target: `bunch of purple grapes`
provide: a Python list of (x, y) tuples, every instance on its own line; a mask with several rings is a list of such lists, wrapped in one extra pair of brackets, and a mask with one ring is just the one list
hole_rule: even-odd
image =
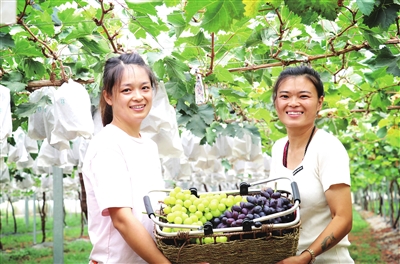
[[(247, 203), (243, 201), (239, 204), (233, 205), (230, 210), (227, 210), (218, 217), (213, 218), (211, 222), (212, 222), (214, 228), (237, 227), (242, 226), (245, 219), (250, 220), (254, 220), (258, 218), (287, 210), (293, 207), (293, 203), (286, 197), (282, 195), (280, 191), (275, 191), (271, 188), (267, 188), (266, 190), (262, 190), (260, 193), (253, 196), (246, 196)], [(295, 217), (294, 213), (283, 216), (260, 222), (261, 221), (254, 221), (254, 224), (257, 228), (263, 224), (270, 224), (287, 223), (293, 221)]]

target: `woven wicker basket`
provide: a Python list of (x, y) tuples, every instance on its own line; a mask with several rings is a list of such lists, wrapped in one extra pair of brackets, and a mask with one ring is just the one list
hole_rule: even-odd
[[(221, 233), (204, 236), (189, 236), (187, 232), (179, 232), (177, 236), (169, 237), (161, 236), (155, 231), (155, 237), (157, 246), (160, 250), (172, 263), (181, 264), (185, 264), (205, 262), (212, 264), (241, 263), (245, 264), (258, 263), (271, 264), (296, 254), (299, 236), (300, 222), (295, 225), (290, 227), (278, 229), (271, 229), (271, 225), (263, 225), (261, 229), (252, 231), (242, 232)], [(224, 236), (228, 238), (228, 241), (224, 243), (199, 244), (193, 243), (193, 239), (204, 237), (213, 237), (215, 243), (217, 236)]]

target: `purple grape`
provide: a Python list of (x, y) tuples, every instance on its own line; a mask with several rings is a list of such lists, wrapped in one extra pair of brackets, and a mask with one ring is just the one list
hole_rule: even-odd
[(274, 192), (271, 196), (271, 198), (275, 198), (276, 199), (281, 197), (281, 193), (279, 192)]
[(255, 206), (253, 209), (253, 213), (257, 213), (257, 214), (262, 211), (262, 207), (259, 205)]
[(260, 205), (264, 205), (266, 203), (267, 199), (266, 197), (262, 197), (258, 198), (257, 204)]
[(221, 222), (224, 224), (226, 224), (226, 222), (228, 218), (225, 216), (223, 218), (222, 216)]
[(268, 187), (266, 190), (267, 193), (268, 191), (269, 195), (270, 195), (275, 192), (273, 190), (271, 187)]
[(277, 198), (277, 207), (282, 207), (283, 205), (283, 199), (281, 198)]
[(266, 191), (261, 191), (261, 195), (267, 199), (271, 198), (270, 197), (270, 194)]
[(232, 218), (228, 218), (226, 222), (227, 222), (227, 226), (231, 226), (231, 224), (236, 220)]
[(237, 212), (241, 212), (241, 207), (238, 205), (233, 205), (231, 209), (232, 209), (232, 212), (236, 211)]
[(221, 228), (225, 228), (228, 226), (225, 224), (221, 223), (220, 222), (216, 228), (219, 228), (217, 229)]
[(225, 216), (228, 218), (232, 218), (232, 212), (228, 210), (225, 212)]
[(237, 227), (238, 226), (242, 226), (243, 223), (243, 219), (237, 219), (236, 222)]
[(244, 207), (248, 209), (252, 209), (255, 205), (253, 203), (247, 202), (244, 204)]
[(256, 204), (257, 202), (257, 198), (256, 198), (252, 196), (247, 196), (246, 198), (249, 203), (251, 203)]
[(261, 227), (262, 225), (262, 223), (258, 221), (254, 223), (255, 227)]
[(235, 211), (233, 211), (232, 214), (232, 218), (236, 220), (238, 218), (239, 212)]
[(244, 219), (246, 216), (247, 215), (243, 213), (238, 215), (237, 219)]
[(254, 215), (252, 214), (248, 214), (247, 213), (246, 218), (250, 220), (254, 219)]
[(269, 203), (269, 207), (276, 208), (277, 204), (277, 200), (273, 198), (271, 198)]
[(242, 208), (241, 213), (247, 215), (249, 210), (246, 208)]

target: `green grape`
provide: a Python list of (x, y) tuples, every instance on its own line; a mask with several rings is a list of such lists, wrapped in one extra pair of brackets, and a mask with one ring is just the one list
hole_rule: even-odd
[(211, 211), (216, 210), (218, 208), (218, 204), (219, 204), (218, 200), (214, 199), (215, 200), (212, 200), (208, 206)]
[(188, 208), (192, 205), (192, 201), (190, 200), (185, 200), (183, 204), (186, 208)]
[(225, 236), (219, 236), (221, 237), (216, 237), (216, 242), (220, 243), (224, 243), (227, 242), (227, 237)]
[(197, 205), (199, 204), (203, 201), (200, 199), (199, 200), (196, 196), (196, 200), (195, 198), (193, 202), (192, 200), (193, 205), (199, 206)]
[(182, 220), (184, 220), (190, 217), (185, 213), (182, 212), (181, 215)]
[(170, 212), (167, 216), (167, 220), (169, 223), (173, 223), (175, 219), (176, 215), (173, 211), (171, 214)]
[(184, 200), (184, 196), (185, 197), (183, 193), (181, 192), (177, 193), (176, 194), (176, 198), (182, 200)]
[(204, 205), (206, 209), (209, 205), (209, 200), (208, 199), (204, 199), (200, 202), (204, 204)]
[(190, 200), (191, 196), (190, 192), (188, 195), (188, 193), (184, 193), (184, 200)]
[(173, 232), (172, 231), (172, 228), (166, 227), (164, 227), (162, 231), (169, 233)]
[(193, 223), (200, 221), (199, 220), (199, 218), (195, 215), (191, 215), (190, 218), (191, 218)]
[(217, 208), (220, 212), (224, 212), (226, 209), (226, 207), (224, 203), (219, 203)]
[(196, 215), (199, 220), (203, 215), (204, 214), (200, 211), (196, 211), (194, 214)]
[(191, 225), (193, 222), (192, 218), (189, 217), (183, 220), (185, 221), (183, 223), (186, 225)]
[[(238, 196), (234, 196), (234, 201), (235, 203), (239, 202), (243, 200), (243, 197), (240, 195), (236, 195)], [(245, 201), (247, 201), (246, 199)]]
[(207, 220), (211, 220), (213, 218), (213, 214), (210, 212), (205, 213), (204, 215)]
[(230, 207), (234, 205), (235, 201), (234, 203), (234, 198), (233, 197), (230, 197), (226, 198), (226, 199), (225, 203), (226, 207)]
[(193, 213), (197, 211), (197, 209), (195, 205), (190, 205), (188, 209), (189, 209), (189, 211)]
[[(208, 221), (206, 217), (203, 215), (200, 219), (200, 220), (202, 223), (202, 225), (206, 223)], [(210, 213), (211, 214), (211, 218), (212, 218), (212, 214)]]
[(176, 193), (180, 193), (182, 191), (181, 187), (177, 186), (172, 190)]
[(203, 212), (205, 208), (204, 204), (203, 203), (199, 203), (197, 206), (197, 210)]
[(173, 222), (176, 224), (182, 224), (183, 220), (180, 216), (179, 216), (175, 217), (175, 218)]
[(171, 198), (173, 197), (168, 196), (164, 198), (164, 204), (169, 205), (171, 204)]
[(178, 204), (174, 205), (171, 209), (172, 212), (181, 211), (182, 211), (182, 205)]
[(213, 237), (205, 237), (204, 240), (205, 245), (206, 244), (210, 244), (214, 243)]
[(194, 195), (192, 193), (190, 196), (190, 201), (191, 199), (192, 203), (196, 200), (200, 200)]
[(166, 206), (163, 208), (163, 211), (165, 214), (169, 214), (171, 211), (172, 210), (170, 206)]
[(212, 209), (211, 213), (213, 217), (219, 217), (221, 215), (221, 211), (217, 209), (213, 210)]

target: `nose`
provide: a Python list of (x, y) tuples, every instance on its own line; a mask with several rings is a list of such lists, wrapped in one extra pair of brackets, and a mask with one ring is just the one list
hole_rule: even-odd
[(132, 100), (139, 101), (143, 99), (143, 96), (140, 89), (134, 89), (132, 93)]
[(289, 100), (289, 106), (293, 106), (291, 107), (297, 106), (299, 105), (298, 100), (296, 96), (292, 96)]

